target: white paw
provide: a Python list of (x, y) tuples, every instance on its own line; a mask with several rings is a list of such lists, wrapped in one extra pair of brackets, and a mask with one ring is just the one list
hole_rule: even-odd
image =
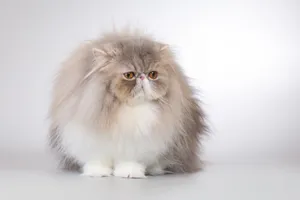
[(142, 165), (138, 163), (131, 162), (127, 162), (125, 163), (121, 163), (115, 166), (114, 172), (114, 176), (126, 178), (146, 178), (145, 173), (145, 166)]
[(156, 166), (152, 167), (148, 169), (147, 168), (147, 172), (149, 175), (156, 176), (165, 174), (165, 171), (159, 166)]
[(102, 163), (98, 162), (87, 162), (83, 167), (83, 171), (82, 175), (84, 176), (97, 177), (104, 177), (111, 176), (112, 172), (112, 168), (104, 165)]

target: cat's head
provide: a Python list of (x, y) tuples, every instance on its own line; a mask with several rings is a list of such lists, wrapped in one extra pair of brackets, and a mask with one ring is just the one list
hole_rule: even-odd
[(169, 63), (170, 57), (170, 52), (168, 46), (149, 40), (139, 38), (141, 39), (126, 39), (105, 44), (103, 44), (99, 47), (93, 49), (93, 54), (96, 63), (100, 63), (102, 66), (101, 72), (107, 80), (107, 91), (117, 98), (120, 102), (126, 102), (162, 100), (167, 95), (170, 84), (170, 80), (172, 77), (172, 68)]

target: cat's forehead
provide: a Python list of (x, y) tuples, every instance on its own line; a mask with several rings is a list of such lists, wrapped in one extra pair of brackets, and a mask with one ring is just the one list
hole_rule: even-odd
[(159, 61), (159, 53), (155, 48), (154, 44), (143, 42), (133, 42), (129, 43), (126, 43), (122, 44), (122, 53), (120, 57), (120, 59), (123, 63), (127, 63), (127, 67), (134, 71), (143, 72), (148, 70), (152, 66)]
[(134, 71), (135, 72), (141, 73), (146, 72), (152, 68), (150, 67), (152, 66), (148, 65), (142, 63), (136, 62), (128, 62), (121, 64), (121, 68), (122, 72)]

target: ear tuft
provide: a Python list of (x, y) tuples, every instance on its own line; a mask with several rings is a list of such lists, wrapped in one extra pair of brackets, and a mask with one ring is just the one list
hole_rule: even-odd
[(107, 52), (104, 51), (104, 50), (96, 48), (93, 48), (92, 50), (94, 57), (105, 56), (109, 55), (107, 53)]
[(169, 45), (165, 44), (164, 44), (160, 46), (160, 51), (159, 49), (160, 52), (163, 51), (167, 50), (169, 47)]

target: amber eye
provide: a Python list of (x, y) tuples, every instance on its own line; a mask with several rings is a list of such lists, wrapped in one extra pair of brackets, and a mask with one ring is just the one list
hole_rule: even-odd
[(133, 72), (126, 72), (128, 73), (124, 73), (123, 75), (126, 79), (130, 80), (134, 78), (135, 78), (135, 73)]
[(149, 78), (152, 79), (157, 79), (158, 75), (158, 72), (156, 71), (151, 71), (148, 75)]

